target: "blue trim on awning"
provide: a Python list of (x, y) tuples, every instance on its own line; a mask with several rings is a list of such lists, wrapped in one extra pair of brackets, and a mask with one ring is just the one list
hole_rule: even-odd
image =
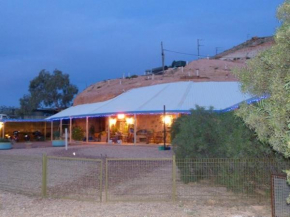
[[(76, 118), (95, 117), (105, 117), (120, 114), (127, 114), (131, 115), (138, 114), (163, 114), (163, 110), (152, 110), (148, 111), (129, 111), (123, 112), (125, 111), (103, 113), (95, 114), (78, 115), (72, 116), (64, 116), (60, 118), (58, 118), (48, 119), (48, 121), (52, 120), (52, 121), (56, 120), (65, 119)], [(218, 110), (214, 110), (212, 111), (221, 113), (225, 112), (229, 112), (238, 109), (241, 104), (245, 102), (248, 104), (251, 104), (259, 101), (263, 99), (269, 98), (269, 95), (263, 95), (265, 96), (258, 97), (254, 97), (236, 104), (230, 107), (224, 109)], [(166, 110), (166, 113), (175, 113), (190, 114), (191, 110)]]

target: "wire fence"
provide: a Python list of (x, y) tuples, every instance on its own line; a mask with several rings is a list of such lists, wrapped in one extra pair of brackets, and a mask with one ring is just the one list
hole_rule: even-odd
[(287, 205), (286, 200), (290, 193), (290, 187), (286, 182), (286, 175), (272, 175), (272, 216), (279, 217), (290, 216), (290, 204), (288, 204)]
[(188, 200), (195, 200), (215, 198), (229, 200), (244, 198), (267, 199), (270, 201), (271, 195), (271, 174), (279, 174), (285, 169), (290, 167), (289, 162), (266, 159), (176, 159), (174, 155), (172, 158), (150, 159), (97, 159), (54, 157), (50, 156), (36, 157), (5, 155), (0, 155), (0, 189), (24, 194), (55, 198), (67, 198), (80, 200), (107, 201), (165, 201)]
[(87, 200), (102, 201), (102, 160), (96, 159), (69, 158), (59, 157), (52, 157), (48, 156), (47, 159), (47, 170), (44, 179), (45, 183), (43, 184), (46, 189), (43, 189), (43, 194), (49, 197), (66, 198), (82, 200)]
[(106, 201), (155, 201), (153, 200), (161, 201), (172, 200), (173, 179), (171, 178), (173, 173), (172, 166), (172, 158), (166, 159), (106, 159)]
[(177, 184), (178, 182), (177, 188), (178, 198), (183, 199), (189, 199), (195, 197), (213, 197), (226, 198), (237, 197), (237, 193), (241, 197), (257, 197), (260, 199), (265, 197), (270, 198), (271, 192), (270, 193), (271, 185), (271, 174), (279, 172), (280, 174), (283, 169), (290, 168), (290, 162), (275, 161), (271, 159), (215, 159), (180, 159), (176, 161), (177, 169), (178, 167)]
[(1, 189), (13, 192), (18, 193), (29, 195), (41, 196), (42, 180), (42, 157), (21, 156), (5, 155), (0, 155), (0, 187)]

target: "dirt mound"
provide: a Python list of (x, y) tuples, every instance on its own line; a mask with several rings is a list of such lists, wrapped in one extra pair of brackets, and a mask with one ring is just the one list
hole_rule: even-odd
[(212, 81), (235, 81), (237, 80), (231, 72), (232, 69), (237, 68), (244, 66), (244, 63), (229, 61), (210, 59), (202, 59), (193, 61), (183, 68), (182, 67), (176, 68), (171, 68), (165, 71), (164, 75), (144, 75), (133, 78), (121, 79), (108, 80), (99, 82), (90, 86), (82, 92), (76, 97), (74, 101), (74, 105), (97, 102), (105, 101), (109, 99), (113, 98), (128, 90), (139, 87), (155, 85), (156, 84), (176, 82), (181, 81), (188, 80), (197, 82)]

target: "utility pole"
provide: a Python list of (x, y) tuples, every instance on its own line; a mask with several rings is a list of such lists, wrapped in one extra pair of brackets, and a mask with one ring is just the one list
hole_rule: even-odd
[(197, 39), (197, 49), (198, 59), (200, 59), (200, 47), (204, 45), (199, 44), (201, 43), (199, 42), (203, 40), (202, 39)]
[(163, 42), (161, 42), (161, 51), (162, 59), (162, 63), (163, 75), (164, 73), (164, 55)]
[(223, 47), (217, 47), (215, 48), (216, 54), (217, 55), (218, 54), (218, 50), (222, 48)]

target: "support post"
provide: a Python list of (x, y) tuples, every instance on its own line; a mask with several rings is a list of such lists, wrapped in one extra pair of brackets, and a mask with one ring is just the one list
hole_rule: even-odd
[(46, 136), (47, 132), (46, 133), (47, 127), (46, 125), (48, 124), (45, 122), (44, 123), (45, 127), (44, 125), (44, 142), (46, 140)]
[(175, 155), (173, 155), (172, 160), (172, 199), (175, 203), (176, 199), (176, 160)]
[(134, 145), (136, 145), (137, 139), (136, 133), (137, 129), (137, 123), (136, 114), (134, 114)]
[(110, 136), (110, 116), (108, 116), (107, 122), (108, 120), (107, 131), (108, 131), (107, 133), (108, 139), (107, 137), (107, 141), (109, 144)]
[(70, 123), (69, 136), (69, 141), (71, 144), (72, 140), (72, 118), (70, 118)]
[(47, 158), (46, 154), (43, 154), (42, 165), (42, 197), (46, 197), (47, 193)]
[(163, 114), (164, 112), (163, 117), (164, 132), (164, 150), (166, 150), (166, 132), (165, 119), (166, 112), (165, 111), (165, 104), (164, 106), (164, 110)]
[(53, 139), (53, 119), (51, 122), (51, 142)]
[(63, 135), (62, 128), (62, 119), (60, 119), (60, 138), (62, 138), (62, 133)]
[(2, 138), (5, 138), (5, 122), (3, 122), (2, 133)]
[(88, 128), (88, 117), (86, 117), (86, 143), (88, 143), (88, 133), (89, 135)]
[(66, 127), (65, 130), (65, 150), (68, 150), (68, 132)]
[(163, 75), (164, 73), (164, 55), (163, 42), (161, 42), (161, 50), (162, 54), (161, 52), (162, 58), (162, 65)]

